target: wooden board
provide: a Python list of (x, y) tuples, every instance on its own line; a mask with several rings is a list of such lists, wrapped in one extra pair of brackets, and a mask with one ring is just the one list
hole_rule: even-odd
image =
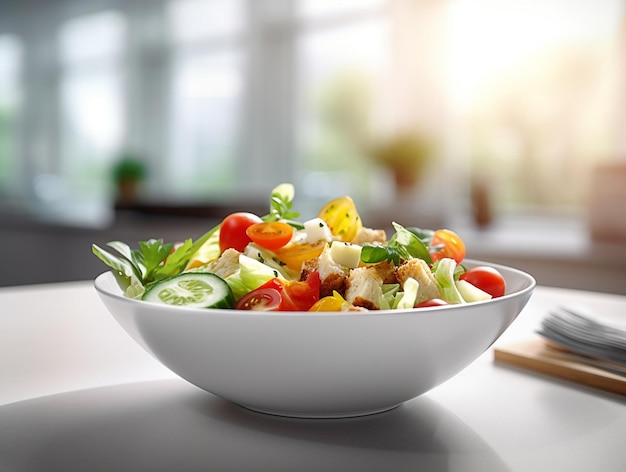
[(626, 376), (617, 374), (582, 362), (567, 352), (552, 347), (542, 338), (538, 337), (525, 341), (494, 348), (494, 362), (512, 365), (546, 374), (626, 396)]

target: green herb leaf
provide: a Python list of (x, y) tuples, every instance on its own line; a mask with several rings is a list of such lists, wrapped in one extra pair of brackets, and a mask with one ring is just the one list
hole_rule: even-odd
[(274, 188), (271, 193), (270, 200), (270, 213), (262, 217), (262, 219), (267, 222), (278, 221), (284, 221), (298, 229), (302, 229), (304, 225), (294, 220), (300, 216), (300, 214), (292, 209), (295, 192), (294, 185), (287, 183), (283, 183)]
[(184, 270), (190, 258), (190, 251), (193, 246), (191, 239), (187, 239), (183, 244), (179, 246), (176, 250), (167, 256), (163, 264), (157, 267), (154, 271), (154, 280), (161, 280), (178, 274)]
[(390, 239), (387, 246), (373, 245), (367, 244), (363, 246), (361, 254), (361, 261), (365, 263), (377, 263), (387, 261), (399, 265), (401, 260), (407, 260), (411, 258), (418, 258), (422, 259), (430, 265), (432, 262), (428, 247), (415, 233), (394, 222), (393, 225), (396, 232)]
[(389, 245), (402, 248), (402, 253), (404, 250), (409, 257), (418, 258), (422, 259), (430, 265), (432, 261), (429, 250), (425, 243), (415, 234), (394, 221), (392, 224), (396, 232), (389, 241)]
[(387, 246), (365, 244), (362, 248), (361, 253), (361, 261), (365, 263), (372, 264), (379, 263), (385, 261), (392, 262), (399, 266), (401, 256), (398, 250), (398, 248)]
[(155, 275), (158, 268), (170, 254), (173, 246), (171, 243), (164, 244), (162, 239), (149, 239), (149, 240), (139, 242), (140, 250), (132, 250), (133, 259), (137, 264), (141, 264), (145, 267), (145, 271), (143, 275), (143, 280), (144, 284), (155, 280)]
[(407, 227), (406, 229), (417, 236), (427, 247), (431, 242), (435, 231), (430, 229), (426, 229), (415, 227)]
[(121, 257), (116, 256), (94, 244), (92, 246), (92, 252), (103, 262), (112, 269), (119, 286), (125, 291), (133, 282), (133, 278), (140, 281), (141, 274), (137, 273), (137, 269), (130, 260), (123, 256)]

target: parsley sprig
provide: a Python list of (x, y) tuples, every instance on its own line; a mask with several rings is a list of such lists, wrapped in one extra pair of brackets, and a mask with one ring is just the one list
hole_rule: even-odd
[(118, 241), (110, 241), (105, 245), (119, 253), (114, 254), (93, 243), (91, 252), (112, 269), (121, 288), (125, 290), (134, 287), (134, 291), (139, 291), (148, 284), (173, 276), (183, 271), (194, 253), (207, 241), (212, 237), (218, 227), (214, 227), (193, 243), (191, 239), (185, 240), (182, 244), (176, 247), (171, 243), (164, 243), (162, 239), (151, 239), (139, 242), (139, 249), (132, 249), (128, 244)]
[(283, 221), (293, 226), (297, 229), (303, 229), (303, 224), (295, 220), (300, 216), (300, 213), (293, 210), (293, 201), (295, 194), (295, 190), (292, 184), (285, 183), (279, 185), (273, 189), (270, 198), (270, 210), (268, 214), (262, 217), (264, 222)]

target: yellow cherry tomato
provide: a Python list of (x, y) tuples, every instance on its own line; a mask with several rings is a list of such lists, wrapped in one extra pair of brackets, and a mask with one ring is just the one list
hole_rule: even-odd
[(299, 271), (302, 269), (302, 265), (305, 261), (319, 257), (327, 243), (323, 241), (319, 242), (314, 244), (306, 243), (291, 243), (276, 250), (275, 253), (280, 260), (286, 264), (289, 269)]
[(326, 222), (333, 235), (337, 237), (342, 241), (348, 242), (352, 240), (363, 226), (361, 219), (354, 202), (349, 196), (344, 196), (332, 200), (323, 207), (317, 216)]
[(333, 291), (333, 295), (327, 296), (322, 298), (315, 303), (308, 311), (321, 312), (326, 312), (341, 311), (344, 307), (348, 306), (348, 302), (336, 291)]
[(430, 245), (431, 257), (433, 261), (439, 260), (443, 258), (452, 258), (458, 263), (462, 262), (466, 255), (466, 247), (459, 235), (452, 231), (447, 229), (440, 229), (434, 232)]

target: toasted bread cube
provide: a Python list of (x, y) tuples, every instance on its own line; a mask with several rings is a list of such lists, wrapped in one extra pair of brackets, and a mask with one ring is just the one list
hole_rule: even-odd
[(225, 278), (233, 274), (239, 270), (239, 257), (241, 253), (233, 248), (230, 248), (225, 250), (219, 258), (208, 265), (206, 269), (222, 278)]
[(384, 261), (371, 266), (371, 267), (377, 271), (384, 284), (393, 284), (398, 283), (396, 276), (396, 267), (394, 263), (389, 261)]
[(331, 256), (328, 248), (325, 248), (318, 258), (304, 262), (303, 269), (302, 279), (306, 279), (310, 273), (316, 270), (319, 272), (321, 282), (320, 293), (320, 297), (328, 296), (332, 295), (335, 290), (343, 295), (345, 293), (346, 285), (349, 269), (335, 262)]
[(424, 260), (417, 258), (407, 260), (396, 269), (396, 277), (399, 283), (403, 286), (405, 281), (410, 277), (414, 279), (419, 283), (419, 287), (415, 305), (427, 300), (442, 297), (440, 288), (428, 264)]
[(351, 242), (358, 245), (362, 246), (367, 243), (374, 244), (387, 245), (387, 235), (385, 231), (386, 230), (368, 228), (366, 227), (361, 227)]
[(383, 293), (382, 288), (383, 282), (375, 269), (370, 267), (360, 267), (351, 270), (346, 284), (347, 288), (345, 294), (345, 300), (355, 306), (359, 306), (371, 310), (379, 310), (382, 302)]

